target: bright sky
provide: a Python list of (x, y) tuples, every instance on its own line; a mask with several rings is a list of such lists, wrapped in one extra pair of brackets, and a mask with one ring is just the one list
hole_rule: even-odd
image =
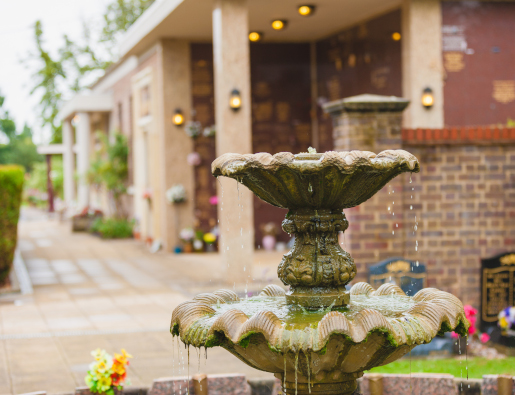
[(33, 71), (27, 69), (25, 65), (21, 64), (21, 60), (27, 57), (28, 53), (34, 50), (34, 34), (33, 25), (37, 19), (42, 21), (46, 47), (51, 51), (56, 51), (62, 43), (62, 34), (67, 34), (73, 38), (80, 38), (82, 30), (82, 20), (86, 20), (91, 24), (100, 22), (106, 6), (111, 0), (0, 0), (0, 93), (7, 98), (4, 105), (15, 119), (19, 130), (25, 122), (34, 129), (36, 142), (43, 142), (49, 137), (47, 132), (41, 131), (35, 110), (38, 99), (29, 95), (31, 85), (30, 80)]

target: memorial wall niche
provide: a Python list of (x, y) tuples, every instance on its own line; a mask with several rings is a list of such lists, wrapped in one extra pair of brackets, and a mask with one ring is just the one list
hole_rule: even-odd
[(489, 331), (490, 328), (497, 327), (498, 315), (501, 310), (509, 306), (515, 306), (515, 252), (509, 252), (481, 260), (481, 312), (480, 327), (482, 331)]
[[(217, 195), (216, 181), (211, 174), (211, 163), (216, 158), (215, 137), (206, 137), (201, 134), (194, 141), (194, 150), (201, 156), (201, 164), (195, 167), (195, 209), (196, 227), (206, 232), (212, 229), (217, 223), (217, 206), (210, 203), (210, 197)], [(192, 99), (193, 109), (192, 120), (200, 122), (202, 130), (207, 127), (215, 124), (214, 115), (214, 84), (212, 54), (212, 44), (191, 44), (192, 90)]]
[[(401, 41), (395, 41), (392, 37), (392, 32), (401, 32), (401, 10), (394, 10), (364, 23), (343, 31), (318, 42), (316, 46), (317, 60), (318, 100), (319, 104), (351, 96), (362, 94), (372, 94), (402, 96), (401, 55)], [(319, 106), (318, 112), (320, 151), (333, 150), (332, 120)]]

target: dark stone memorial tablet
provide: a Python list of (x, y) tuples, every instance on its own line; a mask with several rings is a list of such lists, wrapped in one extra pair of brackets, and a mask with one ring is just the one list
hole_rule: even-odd
[(483, 332), (490, 332), (494, 327), (497, 328), (498, 315), (501, 310), (509, 306), (515, 306), (515, 294), (514, 290), (515, 284), (515, 252), (509, 252), (498, 255), (494, 257), (481, 260), (481, 306), (480, 327)]
[(417, 292), (426, 287), (426, 278), (427, 274), (425, 265), (416, 261), (412, 261), (397, 257), (386, 260), (374, 265), (369, 268), (369, 283), (376, 289), (384, 283), (394, 283), (400, 287), (408, 296), (414, 296)]

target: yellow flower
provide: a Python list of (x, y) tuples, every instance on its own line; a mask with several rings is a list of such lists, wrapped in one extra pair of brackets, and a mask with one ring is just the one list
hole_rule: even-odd
[(115, 357), (114, 359), (120, 363), (125, 365), (126, 364), (128, 363), (127, 359), (130, 358), (132, 358), (132, 355), (127, 353), (125, 349), (121, 349), (122, 355), (115, 353)]
[(125, 371), (124, 364), (120, 363), (114, 363), (112, 367), (113, 372), (121, 376), (122, 375), (126, 372)]
[(508, 323), (505, 317), (501, 317), (499, 321), (500, 326), (504, 329), (508, 327)]
[(102, 377), (98, 380), (97, 387), (101, 392), (105, 392), (110, 389), (112, 382), (111, 377), (107, 376), (108, 377)]
[(206, 243), (211, 244), (215, 242), (216, 240), (216, 236), (212, 233), (209, 232), (205, 234), (203, 238)]

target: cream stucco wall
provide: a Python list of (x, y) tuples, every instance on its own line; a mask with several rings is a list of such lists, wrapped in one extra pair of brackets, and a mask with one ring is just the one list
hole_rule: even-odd
[[(402, 6), (402, 73), (403, 97), (411, 100), (411, 104), (404, 113), (403, 126), (410, 128), (440, 128), (444, 126), (443, 101), (443, 84), (444, 74), (442, 58), (442, 40), (441, 35), (442, 17), (440, 0), (404, 0)], [(424, 108), (421, 103), (422, 92), (427, 87), (432, 88), (434, 96), (434, 106), (429, 109)]]

